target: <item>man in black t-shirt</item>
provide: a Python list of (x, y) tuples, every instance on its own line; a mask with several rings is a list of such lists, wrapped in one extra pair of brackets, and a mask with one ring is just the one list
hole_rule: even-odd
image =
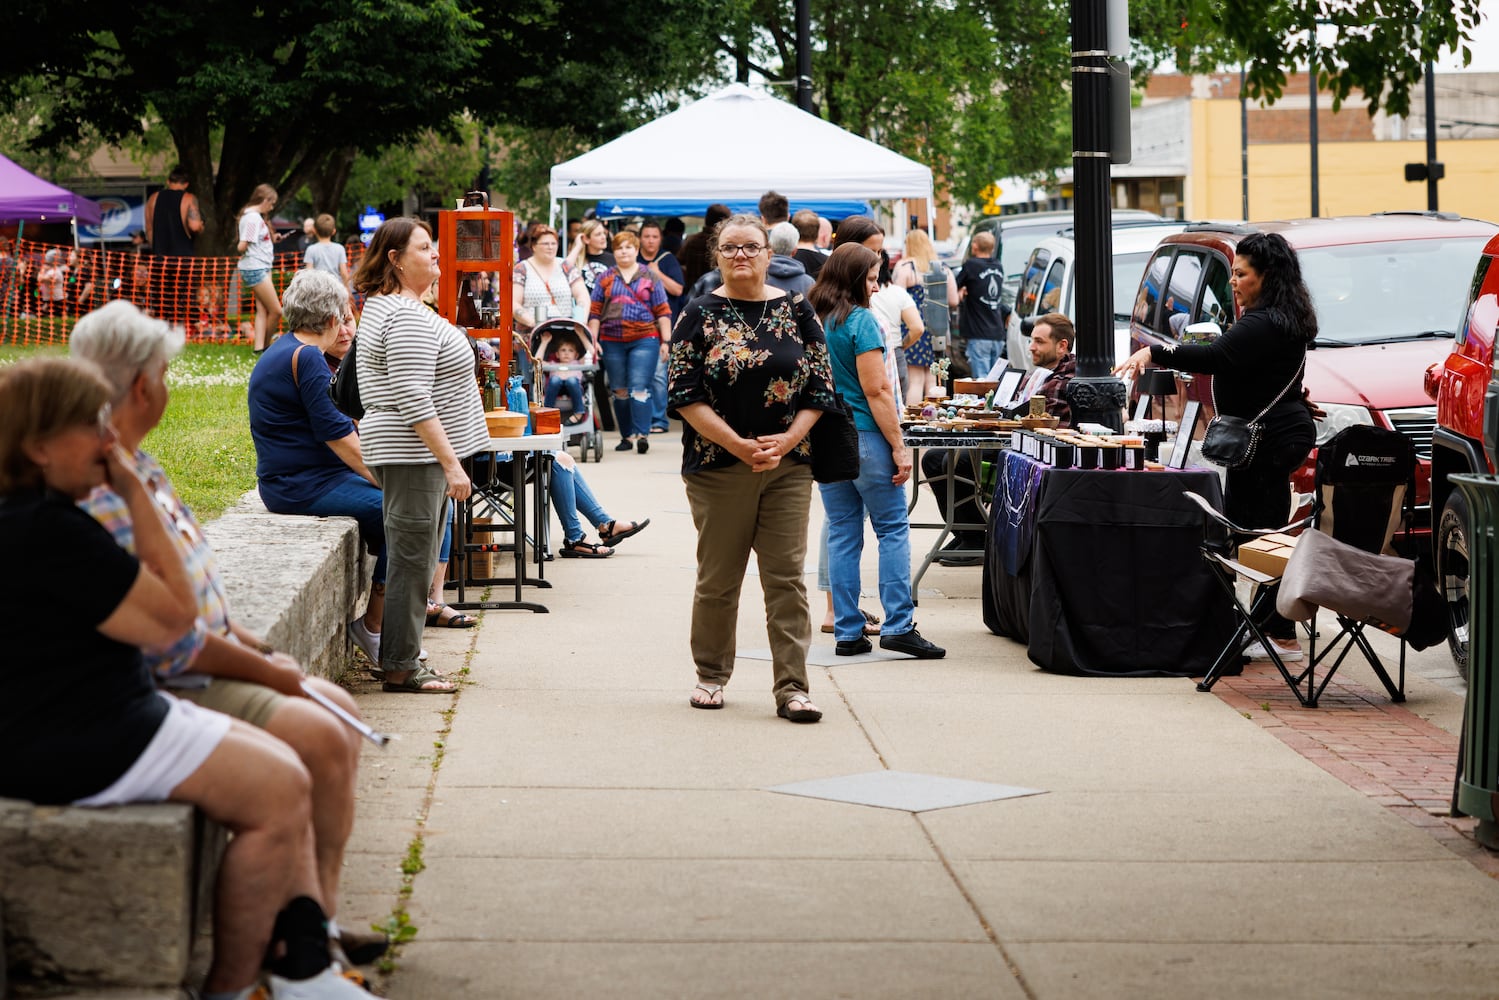
[(802, 264), (807, 274), (815, 279), (827, 256), (817, 249), (817, 242), (820, 226), (820, 219), (815, 213), (807, 209), (802, 209), (795, 213), (790, 220), (792, 225), (797, 228), (798, 240), (793, 257)]
[(973, 256), (964, 263), (956, 278), (962, 309), (960, 331), (965, 340), (970, 370), (976, 377), (990, 370), (1005, 354), (1006, 323), (1009, 311), (1002, 298), (1004, 274), (1000, 260), (994, 256), (996, 248), (994, 236), (988, 232), (981, 232), (974, 236), (972, 243)]

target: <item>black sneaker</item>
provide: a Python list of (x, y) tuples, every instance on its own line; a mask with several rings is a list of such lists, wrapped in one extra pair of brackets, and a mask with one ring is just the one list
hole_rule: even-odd
[(935, 659), (945, 657), (946, 650), (932, 643), (921, 636), (914, 626), (910, 631), (902, 634), (881, 636), (880, 646), (885, 649), (924, 659)]
[(623, 439), (613, 448), (617, 452), (627, 452), (633, 449), (633, 443), (628, 439)]
[(873, 648), (868, 638), (862, 636), (852, 640), (839, 640), (836, 644), (836, 654), (842, 656), (853, 656), (871, 652)]
[(638, 454), (646, 454), (649, 449), (649, 442), (647, 436), (643, 435), (637, 438), (636, 443), (636, 449)]

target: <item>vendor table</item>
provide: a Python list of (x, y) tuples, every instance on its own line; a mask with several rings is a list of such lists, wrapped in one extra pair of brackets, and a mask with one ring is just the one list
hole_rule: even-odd
[[(548, 612), (546, 605), (524, 599), (522, 587), (550, 588), (552, 584), (544, 579), (545, 545), (550, 513), (550, 481), (553, 453), (564, 446), (564, 437), (561, 433), (490, 439), (488, 450), (463, 462), (476, 487), (467, 500), (457, 505), (452, 558), (458, 565), (456, 579), (446, 585), (457, 590), (457, 600), (449, 603), (457, 610), (491, 609)], [(513, 554), (513, 573), (509, 576), (474, 576), (472, 555), (480, 549), (496, 550)], [(514, 587), (514, 600), (467, 600), (466, 591), (470, 588), (488, 588), (497, 585)], [(509, 524), (474, 525), (475, 505), (485, 505), (497, 511), (510, 510)], [(510, 482), (504, 485), (497, 481), (494, 470), (476, 469), (486, 458), (489, 463), (503, 462), (509, 452)], [(511, 533), (513, 544), (497, 546), (491, 539), (496, 533)], [(527, 546), (530, 540), (536, 575), (528, 574)], [(527, 504), (526, 483), (528, 468), (532, 474), (532, 499)]]
[[(902, 439), (911, 452), (913, 465), (908, 512), (913, 511), (920, 497), (919, 491), (922, 480), (921, 449), (943, 449), (968, 453), (975, 478), (981, 478), (982, 459), (987, 454), (992, 458), (999, 452), (1009, 448), (1010, 433), (927, 433), (906, 431)], [(938, 534), (911, 581), (913, 595), (929, 566), (941, 555), (983, 557), (983, 550), (960, 548), (942, 551), (943, 544), (957, 532), (980, 534), (987, 530), (987, 524), (955, 521), (958, 479), (956, 475), (948, 474), (946, 485), (946, 520), (939, 522), (911, 522), (910, 529), (938, 529)], [(973, 486), (976, 503), (982, 511), (988, 506), (988, 499), (975, 482)]]
[(1235, 630), (1232, 606), (1200, 556), (1203, 514), (1181, 495), (1187, 489), (1221, 503), (1218, 474), (1209, 470), (1131, 472), (1053, 468), (1014, 452), (1005, 452), (990, 512), (982, 594), (984, 622), (991, 631), (1027, 644), (1030, 659), (1044, 670), (1089, 675), (1202, 675)]

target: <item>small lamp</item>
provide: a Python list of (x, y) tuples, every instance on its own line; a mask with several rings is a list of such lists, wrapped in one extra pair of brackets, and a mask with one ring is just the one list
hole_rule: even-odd
[(1158, 423), (1158, 430), (1148, 431), (1144, 434), (1148, 459), (1158, 460), (1160, 444), (1166, 439), (1166, 418), (1165, 397), (1175, 395), (1177, 391), (1175, 374), (1171, 370), (1162, 368), (1147, 368), (1138, 373), (1137, 382), (1138, 392), (1143, 396), (1152, 397), (1152, 416)]

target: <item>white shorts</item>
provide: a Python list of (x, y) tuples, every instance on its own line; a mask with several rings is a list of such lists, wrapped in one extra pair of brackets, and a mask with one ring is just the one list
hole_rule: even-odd
[(229, 717), (157, 691), (156, 695), (167, 703), (168, 711), (158, 730), (142, 753), (122, 776), (104, 790), (73, 803), (82, 806), (107, 806), (130, 803), (165, 801), (173, 790), (197, 770), (217, 747), (230, 728), (231, 721)]

